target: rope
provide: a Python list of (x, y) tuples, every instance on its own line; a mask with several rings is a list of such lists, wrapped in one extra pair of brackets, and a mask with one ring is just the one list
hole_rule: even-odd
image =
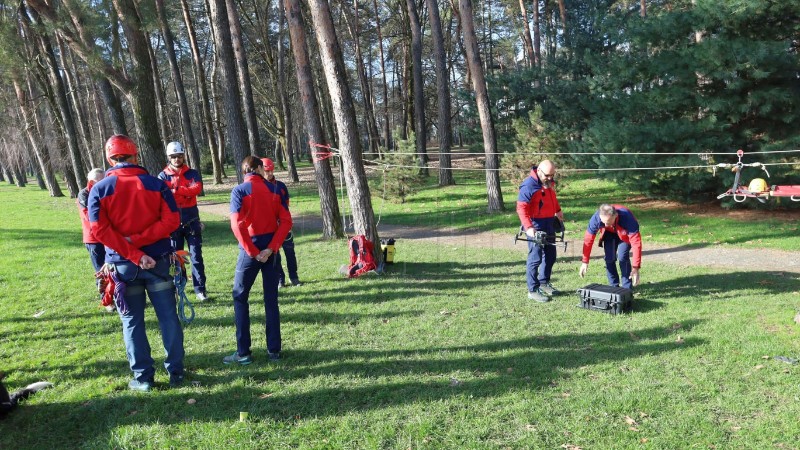
[[(188, 325), (195, 319), (195, 310), (193, 305), (186, 295), (185, 290), (188, 278), (184, 276), (185, 269), (183, 257), (177, 254), (173, 254), (170, 270), (175, 287), (175, 295), (177, 307), (177, 311), (179, 318), (183, 324)], [(190, 314), (187, 317), (186, 310), (188, 309)]]
[[(562, 155), (612, 155), (617, 156), (640, 155), (647, 155), (682, 156), (694, 156), (715, 155), (735, 155), (737, 152), (515, 152), (511, 153), (505, 152), (482, 152), (478, 153), (474, 152), (447, 152), (444, 154), (455, 155), (472, 155), (476, 156), (489, 155), (553, 155), (557, 156)], [(766, 154), (795, 153), (800, 152), (800, 148), (790, 150), (756, 151), (746, 153), (750, 155), (755, 154)], [(385, 154), (396, 155), (418, 155), (420, 152), (388, 152)], [(433, 151), (426, 151), (426, 154), (431, 155), (441, 154), (443, 152)], [(363, 155), (380, 155), (379, 153), (373, 152), (364, 152)]]

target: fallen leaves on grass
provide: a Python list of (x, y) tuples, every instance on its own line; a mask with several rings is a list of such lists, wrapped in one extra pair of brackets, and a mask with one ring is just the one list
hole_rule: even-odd
[(570, 444), (562, 444), (561, 447), (567, 450), (582, 450), (582, 447), (576, 445)]
[(676, 343), (680, 344), (684, 343), (684, 339), (679, 335), (678, 334), (676, 341)]
[(196, 404), (196, 400), (192, 398), (191, 398), (187, 400), (187, 404), (192, 405)]
[(454, 387), (458, 386), (462, 384), (462, 381), (459, 380), (451, 377), (450, 382), (450, 386)]
[(637, 424), (636, 420), (626, 415), (624, 418), (625, 422), (629, 425), (637, 425)]

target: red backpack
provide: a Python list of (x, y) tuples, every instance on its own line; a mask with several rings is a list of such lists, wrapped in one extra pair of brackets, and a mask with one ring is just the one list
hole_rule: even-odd
[(350, 250), (350, 264), (347, 269), (347, 274), (348, 278), (357, 277), (377, 268), (373, 255), (374, 247), (372, 242), (367, 239), (364, 235), (357, 235), (350, 238), (348, 243)]

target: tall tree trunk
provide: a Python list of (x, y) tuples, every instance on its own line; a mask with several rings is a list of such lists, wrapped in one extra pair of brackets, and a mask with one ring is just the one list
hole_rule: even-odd
[(230, 38), (237, 70), (239, 82), (241, 86), (243, 113), (247, 128), (249, 146), (251, 154), (256, 155), (261, 154), (259, 132), (250, 79), (250, 73), (242, 36), (242, 31), (236, 4), (233, 0), (226, 0), (226, 7), (230, 31)]
[(187, 29), (193, 60), (193, 69), (200, 96), (200, 107), (203, 124), (212, 161), (212, 165), (214, 184), (222, 184), (222, 168), (215, 138), (215, 134), (212, 123), (212, 117), (209, 102), (209, 97), (206, 77), (194, 27), (191, 17), (187, 0), (181, 0), (181, 5), (185, 24)]
[(481, 124), (486, 160), (485, 164), (488, 205), (488, 212), (494, 212), (504, 211), (504, 207), (499, 176), (499, 163), (494, 126), (490, 111), (490, 104), (475, 33), (471, 0), (459, 0), (459, 8), (463, 31), (463, 37), (475, 93), (477, 107)]
[(166, 159), (163, 142), (158, 132), (157, 114), (155, 106), (154, 77), (150, 57), (150, 45), (142, 31), (143, 27), (141, 19), (138, 14), (133, 0), (112, 0), (128, 44), (128, 52), (131, 57), (132, 66), (130, 76), (133, 86), (126, 94), (134, 114), (134, 121), (140, 138), (137, 142), (141, 164), (152, 173), (158, 173), (166, 164)]
[(534, 67), (541, 67), (541, 35), (539, 7), (539, 0), (533, 0), (533, 29), (534, 33), (533, 35), (534, 63)]
[(368, 132), (370, 153), (375, 158), (379, 153), (379, 140), (377, 127), (375, 123), (375, 117), (369, 82), (362, 53), (360, 42), (360, 29), (358, 9), (358, 0), (353, 0), (353, 20), (348, 20), (349, 13), (345, 11), (342, 15), (345, 20), (353, 42), (355, 53), (356, 65), (356, 69), (363, 96), (364, 110), (365, 115), (364, 120)]
[(535, 67), (535, 57), (530, 29), (530, 25), (528, 21), (528, 15), (524, 0), (519, 0), (519, 5), (520, 7), (523, 42), (527, 57), (528, 63), (528, 67)]
[(339, 138), (339, 149), (352, 212), (355, 233), (363, 235), (375, 244), (374, 258), (379, 267), (382, 266), (383, 256), (380, 250), (380, 243), (371, 202), (371, 197), (363, 162), (354, 106), (346, 76), (347, 74), (338, 40), (336, 36), (327, 0), (309, 0), (310, 9), (319, 47), (324, 72), (330, 95)]
[(294, 131), (288, 85), (286, 77), (286, 61), (284, 40), (286, 36), (286, 32), (285, 27), (286, 23), (285, 4), (280, 0), (278, 0), (279, 16), (279, 23), (278, 44), (277, 48), (278, 54), (278, 81), (282, 113), (284, 118), (283, 137), (282, 137), (284, 148), (286, 149), (288, 170), (289, 177), (292, 182), (300, 182), (295, 163), (295, 147), (292, 139)]
[(152, 44), (152, 40), (150, 34), (145, 34), (148, 43), (147, 47), (150, 57), (151, 67), (151, 71), (153, 78), (153, 82), (160, 129), (161, 141), (172, 140), (173, 135), (172, 116), (167, 110), (164, 90), (161, 81), (161, 77), (157, 63), (154, 50)]
[(119, 134), (128, 135), (129, 133), (125, 120), (124, 112), (120, 101), (112, 85), (108, 79), (104, 77), (100, 77), (96, 81), (99, 90), (104, 103), (108, 111), (108, 114), (114, 134)]
[[(304, 22), (301, 14), (300, 0), (284, 0), (285, 10), (292, 45), (301, 103), (303, 108), (305, 126), (309, 141), (322, 144), (328, 142), (324, 136), (319, 114), (319, 109), (313, 83), (314, 77), (309, 56)], [(345, 237), (332, 171), (328, 159), (314, 157), (313, 161), (320, 202), (323, 225), (323, 237), (329, 239)], [(311, 148), (312, 154), (319, 149)]]
[(419, 174), (426, 177), (429, 176), (428, 163), (428, 157), (426, 149), (427, 138), (426, 134), (424, 92), (424, 86), (422, 72), (422, 34), (420, 21), (416, 6), (415, 0), (406, 0), (412, 39), (411, 47), (412, 61), (412, 69), (414, 100), (413, 98), (415, 121), (416, 151), (418, 155)]
[(434, 57), (436, 69), (438, 113), (439, 157), (439, 185), (443, 186), (455, 184), (451, 168), (451, 155), (450, 155), (452, 140), (451, 113), (449, 81), (444, 43), (444, 39), (437, 0), (426, 0), (431, 26), (431, 31), (434, 49)]
[(72, 107), (71, 111), (76, 123), (78, 133), (84, 148), (83, 154), (91, 167), (96, 167), (94, 156), (91, 151), (92, 147), (90, 140), (90, 133), (88, 123), (88, 114), (79, 98), (78, 81), (78, 72), (73, 60), (67, 52), (65, 46), (60, 38), (56, 35), (56, 43), (59, 53), (59, 57), (64, 74), (64, 80), (69, 98)]
[(155, 0), (157, 13), (164, 41), (165, 47), (171, 70), (177, 100), (178, 100), (183, 138), (184, 143), (189, 147), (189, 161), (190, 165), (199, 171), (200, 169), (200, 157), (191, 123), (191, 119), (182, 76), (178, 64), (175, 52), (173, 36), (168, 24), (166, 17), (164, 5), (164, 0)]
[(392, 147), (391, 143), (390, 124), (389, 108), (388, 83), (386, 73), (385, 56), (384, 52), (383, 37), (381, 27), (381, 23), (377, 0), (373, 0), (373, 4), (375, 12), (376, 28), (380, 54), (380, 61), (383, 84), (383, 141), (384, 147), (388, 150)]
[(646, 0), (640, 0), (640, 16), (643, 18), (647, 17), (646, 16)]
[(51, 165), (47, 147), (41, 137), (37, 132), (37, 127), (34, 121), (36, 120), (34, 111), (30, 104), (25, 91), (21, 83), (20, 74), (12, 69), (13, 84), (24, 123), (26, 135), (43, 179), (45, 185), (51, 197), (62, 197), (64, 196), (57, 182)]
[[(73, 172), (76, 182), (81, 186), (86, 184), (86, 173), (83, 167), (74, 118), (67, 99), (66, 90), (58, 67), (50, 40), (45, 35), (39, 34), (39, 43), (41, 54), (45, 59), (56, 108), (53, 113), (57, 115), (59, 126), (63, 127), (62, 128), (66, 141), (70, 164), (72, 166), (67, 169)], [(39, 19), (34, 13), (34, 20)]]
[(240, 94), (230, 32), (230, 27), (225, 0), (209, 0), (213, 31), (215, 38), (215, 52), (219, 61), (220, 79), (222, 87), (223, 107), (225, 114), (227, 135), (230, 143), (233, 148), (234, 162), (238, 183), (244, 182), (240, 163), (248, 154), (250, 149), (248, 142), (245, 138), (247, 134), (240, 106)]

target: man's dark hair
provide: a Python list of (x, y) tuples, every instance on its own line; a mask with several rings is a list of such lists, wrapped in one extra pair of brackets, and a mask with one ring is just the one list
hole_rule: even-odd
[(251, 155), (244, 158), (241, 165), (242, 173), (247, 174), (254, 173), (259, 167), (263, 167), (263, 163), (260, 159), (256, 157)]

